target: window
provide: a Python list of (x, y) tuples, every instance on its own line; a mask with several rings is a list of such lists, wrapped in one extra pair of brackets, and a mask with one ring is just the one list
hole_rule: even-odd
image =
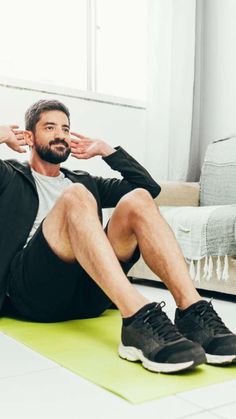
[(7, 0), (1, 10), (1, 20), (0, 31), (1, 43), (0, 66), (0, 75), (11, 78), (34, 82), (38, 82), (105, 94), (134, 99), (146, 100), (147, 8), (147, 0), (69, 0), (62, 2), (55, 0), (42, 0), (36, 3), (31, 0)]
[(87, 89), (87, 69), (86, 65), (87, 53), (87, 0), (67, 0), (63, 3), (56, 0), (40, 0), (38, 3), (31, 0), (7, 0), (2, 8), (1, 13), (0, 38), (2, 40), (1, 44), (0, 63), (0, 74), (5, 76), (38, 82), (43, 82), (48, 84), (72, 87), (83, 90)]

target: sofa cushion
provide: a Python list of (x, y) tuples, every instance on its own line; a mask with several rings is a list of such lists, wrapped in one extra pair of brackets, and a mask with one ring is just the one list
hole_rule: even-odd
[(199, 207), (199, 199), (200, 187), (198, 182), (183, 182), (163, 181), (159, 182), (161, 188), (161, 192), (155, 200), (156, 204), (159, 206), (192, 206)]
[(208, 146), (201, 173), (200, 186), (200, 206), (236, 204), (236, 137), (232, 137), (214, 142)]

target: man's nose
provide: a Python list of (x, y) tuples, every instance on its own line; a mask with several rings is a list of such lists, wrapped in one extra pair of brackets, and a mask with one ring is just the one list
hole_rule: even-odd
[(65, 133), (62, 129), (58, 128), (55, 133), (55, 137), (53, 138), (58, 139), (65, 139)]

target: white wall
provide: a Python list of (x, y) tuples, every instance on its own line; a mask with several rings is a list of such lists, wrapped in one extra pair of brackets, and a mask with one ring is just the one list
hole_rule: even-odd
[[(125, 106), (101, 103), (73, 98), (63, 97), (25, 90), (12, 88), (0, 87), (0, 124), (18, 124), (24, 128), (24, 114), (27, 108), (33, 103), (40, 99), (54, 98), (59, 100), (66, 104), (69, 108), (71, 113), (71, 127), (75, 132), (79, 132), (92, 138), (102, 138), (110, 144), (114, 146), (119, 145), (123, 147), (139, 161), (143, 164), (145, 159), (146, 118), (146, 111), (143, 109), (138, 109)], [(99, 156), (90, 160), (84, 161), (71, 158), (64, 165), (72, 169), (77, 169), (86, 170), (93, 174), (97, 174), (103, 176), (117, 176), (102, 160)], [(12, 158), (25, 160), (27, 155), (21, 155), (12, 151), (4, 145), (0, 145), (1, 159)]]
[(236, 0), (203, 0), (203, 23), (202, 46), (203, 50), (201, 76), (201, 102), (200, 131), (201, 147), (200, 152), (202, 161), (207, 146), (211, 141), (226, 137), (236, 132)]

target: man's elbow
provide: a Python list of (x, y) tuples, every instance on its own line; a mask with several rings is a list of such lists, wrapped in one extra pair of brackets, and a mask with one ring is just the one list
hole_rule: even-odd
[(150, 192), (153, 198), (155, 198), (160, 194), (161, 190), (161, 186), (158, 184), (156, 182), (154, 186), (153, 184), (152, 190)]

